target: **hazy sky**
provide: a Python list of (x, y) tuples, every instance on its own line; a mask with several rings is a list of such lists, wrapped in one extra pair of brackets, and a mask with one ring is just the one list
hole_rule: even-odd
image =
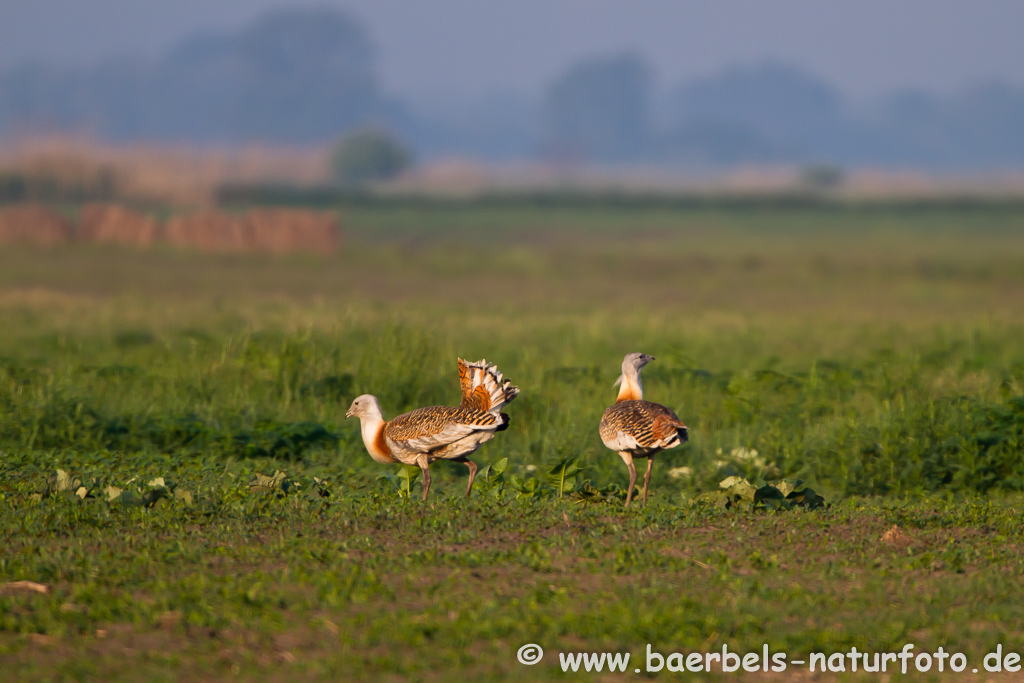
[(793, 63), (830, 81), (855, 97), (867, 97), (908, 85), (946, 92), (975, 80), (998, 80), (1024, 86), (1024, 0), (701, 0), (323, 0), (316, 2), (269, 0), (0, 0), (0, 67), (35, 57), (66, 65), (89, 63), (113, 54), (153, 54), (197, 30), (240, 28), (270, 9), (302, 5), (338, 6), (361, 19), (378, 47), (380, 76), (389, 94), (426, 102), (444, 95), (466, 96), (504, 88), (534, 94), (577, 58), (631, 48), (645, 55), (655, 67), (658, 83), (664, 87), (685, 78), (706, 75), (731, 64), (755, 62), (767, 58)]

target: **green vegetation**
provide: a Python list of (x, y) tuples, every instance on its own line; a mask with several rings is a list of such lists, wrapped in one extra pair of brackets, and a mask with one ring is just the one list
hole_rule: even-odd
[[(741, 208), (413, 205), (341, 206), (346, 244), (337, 257), (246, 257), (96, 249), (0, 250), (0, 583), (33, 580), (50, 592), (0, 587), (0, 654), (11, 677), (22, 680), (287, 678), (416, 680), (557, 678), (557, 652), (722, 650), (810, 651), (928, 649), (963, 651), (975, 667), (994, 645), (1021, 652), (1020, 617), (1024, 411), (1024, 212), (1012, 206), (894, 208), (782, 207)], [(483, 448), (473, 498), (463, 499), (466, 467), (438, 463), (430, 502), (418, 501), (416, 472), (374, 464), (344, 413), (354, 395), (374, 392), (388, 417), (421, 405), (457, 401), (457, 356), (494, 361), (523, 391), (509, 407), (511, 427)], [(626, 469), (600, 442), (596, 427), (624, 353), (635, 349), (658, 357), (643, 373), (646, 395), (673, 408), (690, 427), (691, 442), (657, 456), (648, 509), (622, 509)], [(516, 661), (517, 647), (532, 641), (548, 651), (543, 664), (527, 668)]]
[(413, 159), (411, 151), (404, 145), (385, 131), (370, 129), (349, 134), (339, 142), (332, 156), (332, 165), (336, 178), (347, 185), (359, 185), (373, 181), (389, 179), (399, 174), (411, 164)]

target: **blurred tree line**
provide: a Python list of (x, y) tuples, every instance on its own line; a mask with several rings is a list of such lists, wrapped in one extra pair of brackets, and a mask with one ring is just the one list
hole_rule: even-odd
[[(749, 163), (823, 163), (886, 167), (914, 166), (937, 170), (1024, 168), (1024, 89), (990, 82), (944, 95), (906, 89), (868, 104), (851, 102), (828, 83), (793, 66), (770, 62), (731, 68), (657, 92), (651, 67), (638, 52), (594, 56), (570, 66), (541, 92), (526, 95), (507, 92), (444, 103), (432, 113), (384, 95), (375, 72), (376, 54), (367, 31), (358, 21), (335, 9), (292, 8), (276, 11), (239, 32), (205, 33), (183, 41), (155, 59), (114, 58), (93, 67), (61, 68), (32, 62), (0, 71), (0, 136), (37, 132), (87, 130), (102, 140), (245, 144), (251, 142), (326, 144), (354, 131), (389, 131), (422, 157), (459, 156), (488, 160), (539, 158), (579, 164), (643, 164), (702, 169)], [(335, 170), (346, 183), (387, 176), (412, 157), (383, 144), (379, 136), (348, 139), (346, 152), (335, 154)], [(371, 149), (383, 155), (378, 163), (364, 160)], [(353, 159), (362, 155), (363, 170)]]

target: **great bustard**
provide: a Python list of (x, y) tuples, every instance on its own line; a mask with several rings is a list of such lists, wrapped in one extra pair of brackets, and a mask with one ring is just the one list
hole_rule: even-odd
[(659, 404), (644, 400), (639, 371), (655, 357), (640, 353), (630, 353), (625, 356), (622, 365), (622, 374), (616, 383), (620, 388), (615, 404), (604, 411), (600, 425), (600, 436), (605, 446), (618, 453), (625, 463), (629, 472), (629, 489), (627, 494), (626, 507), (630, 504), (637, 477), (633, 459), (645, 457), (649, 460), (644, 479), (642, 504), (646, 505), (654, 456), (663, 449), (675, 447), (688, 440), (688, 429), (673, 411)]
[(377, 397), (368, 394), (356, 397), (345, 417), (357, 416), (360, 420), (362, 437), (367, 450), (375, 461), (387, 464), (401, 463), (420, 466), (423, 477), (423, 501), (427, 498), (430, 486), (429, 463), (441, 459), (465, 463), (470, 468), (466, 496), (470, 495), (478, 466), (467, 457), (498, 432), (508, 428), (509, 417), (500, 410), (518, 395), (519, 389), (506, 380), (496, 366), (482, 360), (471, 364), (459, 358), (458, 362), (463, 401), (458, 407), (442, 406), (423, 407), (398, 416), (390, 421), (384, 421)]

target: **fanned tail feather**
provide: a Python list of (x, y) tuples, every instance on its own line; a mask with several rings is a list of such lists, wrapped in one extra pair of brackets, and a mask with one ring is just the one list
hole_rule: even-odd
[(460, 358), (458, 360), (462, 398), (461, 406), (495, 414), (500, 413), (501, 409), (518, 395), (519, 389), (506, 380), (494, 364), (490, 364), (485, 360), (474, 362), (467, 362)]

